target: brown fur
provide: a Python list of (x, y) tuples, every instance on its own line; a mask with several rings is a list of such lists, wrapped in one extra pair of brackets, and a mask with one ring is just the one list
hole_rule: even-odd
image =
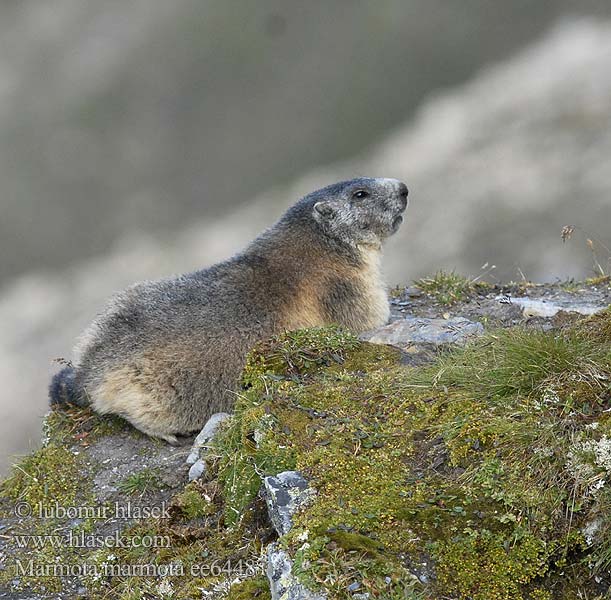
[[(175, 442), (176, 436), (198, 430), (213, 413), (232, 409), (237, 383), (247, 352), (257, 341), (286, 330), (337, 323), (358, 332), (386, 323), (390, 311), (380, 271), (381, 242), (396, 230), (406, 203), (407, 188), (397, 180), (359, 179), (330, 186), (303, 198), (273, 227), (254, 241), (243, 253), (220, 265), (173, 279), (138, 284), (113, 298), (104, 312), (82, 336), (75, 370), (66, 369), (57, 375), (51, 387), (52, 401), (90, 402), (98, 412), (119, 414), (145, 433)], [(364, 190), (367, 198), (356, 198)]]

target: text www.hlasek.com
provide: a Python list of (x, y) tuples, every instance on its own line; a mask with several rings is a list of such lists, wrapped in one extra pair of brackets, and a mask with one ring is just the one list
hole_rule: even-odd
[(15, 546), (21, 549), (41, 549), (45, 547), (62, 548), (128, 548), (132, 547), (153, 548), (167, 548), (171, 547), (170, 537), (158, 535), (152, 536), (123, 536), (118, 531), (113, 534), (104, 536), (92, 534), (87, 534), (83, 532), (77, 533), (70, 532), (65, 535), (13, 535)]

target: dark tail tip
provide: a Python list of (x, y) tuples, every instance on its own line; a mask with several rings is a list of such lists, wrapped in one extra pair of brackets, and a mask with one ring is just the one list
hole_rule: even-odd
[(75, 379), (76, 373), (74, 367), (67, 366), (53, 376), (52, 380), (49, 387), (49, 397), (51, 406), (56, 406), (67, 403), (81, 406), (83, 405), (82, 398)]

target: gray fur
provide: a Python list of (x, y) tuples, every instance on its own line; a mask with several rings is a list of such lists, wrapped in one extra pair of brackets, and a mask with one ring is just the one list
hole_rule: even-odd
[[(211, 414), (230, 410), (234, 402), (236, 386), (247, 353), (256, 342), (287, 329), (338, 323), (359, 332), (382, 324), (388, 315), (386, 295), (376, 267), (382, 241), (397, 230), (407, 203), (407, 187), (397, 180), (362, 178), (332, 185), (302, 198), (271, 228), (254, 240), (243, 252), (213, 267), (173, 278), (139, 283), (112, 298), (103, 312), (85, 332), (78, 346), (74, 370), (66, 373), (71, 382), (65, 387), (56, 379), (50, 391), (52, 403), (65, 401), (66, 389), (71, 392), (70, 402), (89, 402), (101, 413), (119, 413), (144, 432), (174, 442), (176, 434), (186, 434), (200, 429)], [(361, 190), (367, 197), (354, 197)]]

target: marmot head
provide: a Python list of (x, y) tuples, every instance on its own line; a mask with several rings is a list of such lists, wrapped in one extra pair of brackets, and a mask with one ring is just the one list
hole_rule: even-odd
[(323, 229), (327, 235), (351, 246), (380, 246), (385, 239), (396, 232), (403, 220), (401, 216), (407, 206), (408, 188), (400, 180), (385, 178), (359, 178), (334, 184), (312, 193), (305, 198), (310, 206), (314, 219)]

